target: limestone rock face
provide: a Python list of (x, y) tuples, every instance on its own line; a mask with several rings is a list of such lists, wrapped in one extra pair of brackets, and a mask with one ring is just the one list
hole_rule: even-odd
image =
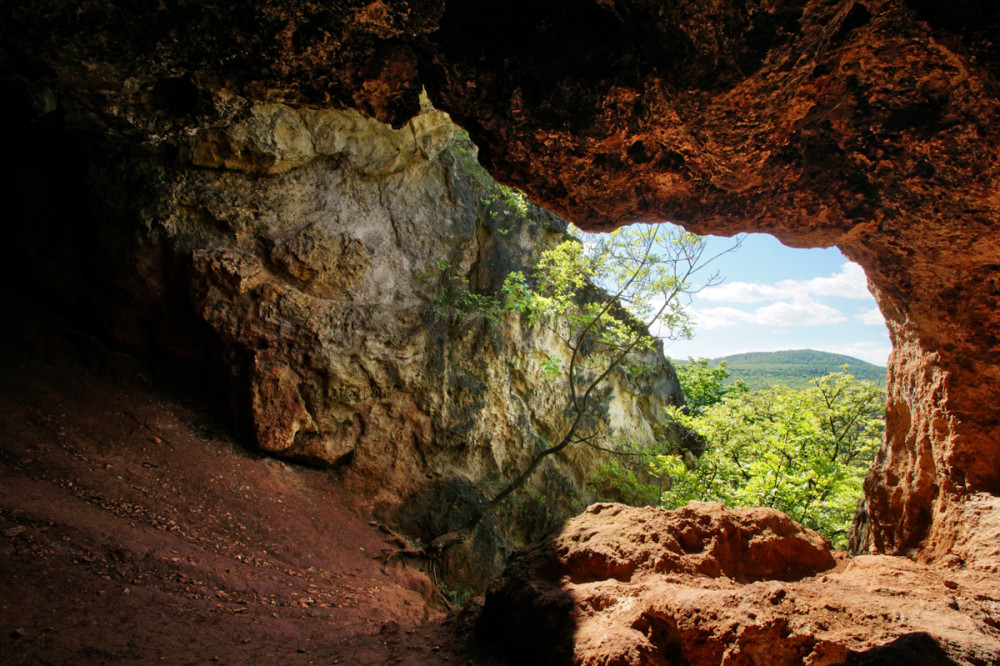
[(867, 556), (836, 562), (825, 540), (772, 509), (729, 510), (719, 504), (694, 502), (674, 512), (601, 503), (590, 507), (545, 540), (514, 555), (502, 578), (489, 588), (480, 624), (481, 635), (496, 649), (518, 663), (627, 664), (845, 664), (878, 663), (981, 664), (1000, 660), (997, 628), (1000, 593), (991, 574), (961, 568), (928, 568), (899, 557)]
[[(265, 452), (317, 466), (335, 467), (348, 486), (369, 499), (379, 516), (424, 542), (462, 526), (511, 479), (525, 469), (542, 441), (557, 441), (569, 426), (570, 400), (560, 384), (545, 380), (541, 363), (567, 351), (555, 334), (514, 312), (496, 323), (473, 311), (461, 316), (444, 306), (466, 290), (496, 295), (511, 269), (529, 273), (541, 251), (565, 239), (566, 223), (541, 207), (509, 208), (476, 160), (475, 148), (443, 112), (427, 109), (397, 129), (352, 111), (298, 109), (278, 104), (252, 105), (246, 118), (225, 127), (206, 127), (182, 136), (176, 154), (126, 149), (107, 137), (85, 142), (73, 117), (51, 118), (39, 131), (55, 144), (79, 148), (87, 157), (69, 160), (64, 182), (89, 194), (88, 220), (96, 231), (81, 247), (101, 265), (60, 261), (81, 250), (61, 202), (25, 198), (22, 243), (7, 269), (38, 273), (35, 302), (49, 302), (64, 283), (79, 308), (96, 321), (91, 330), (124, 352), (197, 366), (225, 392), (247, 439)], [(498, 573), (508, 550), (536, 537), (595, 498), (591, 485), (608, 454), (579, 446), (547, 462), (502, 513), (484, 523), (471, 545), (450, 549), (443, 563), (446, 581), (480, 588)], [(673, 369), (658, 351), (640, 359), (655, 368), (641, 377), (616, 372), (606, 385), (591, 424), (611, 437), (649, 445), (666, 434), (664, 407), (683, 401)], [(48, 169), (44, 160), (21, 173), (19, 190), (31, 193)]]

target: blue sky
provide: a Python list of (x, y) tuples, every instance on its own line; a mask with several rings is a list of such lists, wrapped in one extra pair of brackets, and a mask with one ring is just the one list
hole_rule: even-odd
[(687, 310), (695, 321), (693, 340), (664, 341), (666, 355), (674, 359), (713, 358), (746, 352), (812, 349), (842, 354), (882, 366), (886, 365), (891, 347), (885, 323), (867, 287), (867, 281), (860, 266), (847, 260), (838, 249), (798, 249), (786, 247), (773, 237), (765, 234), (748, 234), (736, 251), (724, 252), (734, 245), (734, 239), (708, 236), (704, 258), (721, 255), (699, 273), (703, 279), (713, 272), (718, 272), (723, 282), (694, 294)]
[[(721, 286), (709, 288), (694, 296), (690, 309), (695, 319), (695, 337), (689, 341), (665, 342), (667, 356), (674, 358), (716, 357), (751, 351), (771, 351), (791, 349), (813, 349), (843, 354), (885, 366), (891, 347), (884, 321), (867, 287), (862, 268), (848, 261), (837, 249), (796, 249), (786, 247), (774, 238), (763, 234), (746, 235), (740, 249), (717, 258), (713, 265), (725, 280)], [(709, 236), (707, 256), (712, 256), (731, 246), (734, 239)]]

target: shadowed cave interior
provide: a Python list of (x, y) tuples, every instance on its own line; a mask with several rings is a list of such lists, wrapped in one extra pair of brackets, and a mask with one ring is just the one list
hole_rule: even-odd
[[(493, 663), (526, 658), (541, 663), (888, 663), (918, 653), (925, 663), (987, 664), (1000, 659), (1000, 525), (998, 279), (998, 11), (988, 2), (932, 3), (899, 0), (693, 3), (652, 1), (492, 3), (271, 0), (250, 6), (180, 0), (155, 6), (8, 2), (0, 12), (2, 134), (11, 166), (0, 187), (8, 207), (3, 248), (4, 427), (1, 558), (10, 572), (2, 612), (2, 656), (11, 663), (127, 661), (170, 656), (179, 661), (286, 657), (293, 663), (330, 657), (362, 663)], [(473, 288), (488, 292), (562, 236), (566, 219), (587, 230), (666, 218), (699, 233), (766, 232), (795, 247), (834, 246), (863, 267), (891, 334), (886, 440), (867, 479), (856, 523), (856, 556), (832, 552), (779, 514), (703, 505), (668, 513), (591, 502), (585, 474), (601, 464), (599, 453), (580, 451), (552, 460), (526, 490), (552, 499), (521, 502), (483, 524), (470, 541), (427, 564), (393, 554), (461, 525), (563, 416), (555, 397), (541, 389), (539, 359), (553, 343), (519, 327), (456, 326), (434, 319), (428, 267), (442, 261)], [(618, 376), (609, 384), (601, 426), (653, 436), (662, 406), (678, 402), (676, 376), (661, 358), (657, 377), (645, 383)], [(525, 191), (533, 203), (516, 213), (500, 207), (459, 128), (468, 132), (490, 177)], [(436, 589), (459, 580), (487, 593), (453, 616)], [(188, 648), (173, 654), (166, 636), (191, 616), (206, 627)], [(766, 572), (731, 568), (743, 560), (769, 563)], [(76, 590), (64, 604), (57, 588)]]

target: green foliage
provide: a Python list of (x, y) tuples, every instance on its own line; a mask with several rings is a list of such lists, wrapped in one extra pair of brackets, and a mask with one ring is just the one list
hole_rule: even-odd
[(545, 360), (541, 361), (540, 365), (541, 367), (543, 376), (546, 380), (553, 381), (559, 377), (563, 371), (563, 362), (561, 358), (548, 356)]
[[(807, 388), (811, 379), (836, 371), (845, 364), (849, 364), (854, 375), (859, 379), (871, 381), (883, 388), (886, 384), (886, 369), (848, 356), (812, 350), (789, 350), (774, 352), (757, 352), (738, 354), (710, 360), (710, 365), (715, 366), (725, 363), (730, 376), (728, 384), (743, 380), (752, 390), (763, 390), (775, 384), (797, 389)], [(675, 363), (679, 371), (686, 363), (681, 361)]]
[(856, 380), (845, 369), (814, 380), (809, 388), (797, 390), (777, 386), (755, 393), (731, 392), (696, 414), (685, 414), (675, 408), (670, 415), (680, 424), (699, 433), (708, 443), (705, 453), (695, 462), (674, 456), (660, 456), (653, 464), (654, 473), (670, 480), (669, 489), (662, 494), (662, 505), (668, 508), (680, 507), (691, 500), (718, 501), (732, 507), (765, 506), (780, 509), (792, 518), (830, 538), (836, 547), (845, 547), (857, 499), (861, 496), (862, 482), (880, 444), (884, 427), (884, 391), (871, 382)]
[(523, 313), (528, 311), (532, 303), (530, 287), (526, 278), (521, 271), (513, 271), (508, 274), (502, 287), (503, 301), (506, 310), (514, 312)]
[[(595, 391), (617, 369), (629, 366), (630, 355), (653, 347), (656, 337), (679, 338), (691, 336), (691, 321), (684, 309), (692, 292), (719, 282), (714, 274), (696, 284), (694, 277), (710, 260), (704, 259), (705, 240), (671, 225), (638, 225), (582, 240), (573, 237), (543, 252), (529, 278), (520, 272), (511, 272), (503, 283), (501, 313), (517, 313), (526, 319), (529, 327), (546, 326), (566, 345), (563, 353), (550, 355), (539, 365), (544, 378), (565, 385), (571, 414), (568, 425), (553, 443), (539, 441), (530, 464), (488, 503), (474, 521), (464, 529), (471, 530), (485, 515), (495, 510), (536, 471), (545, 458), (575, 444), (584, 444), (613, 454), (621, 452), (600, 446), (602, 433), (590, 431), (595, 424), (589, 416)], [(634, 486), (633, 493), (645, 492), (633, 471), (608, 467), (608, 475), (618, 475)], [(639, 372), (644, 369), (641, 360), (630, 363)], [(448, 541), (453, 535), (444, 535), (438, 539)]]
[[(525, 306), (510, 299), (508, 292), (511, 288), (527, 284), (521, 272), (512, 273), (500, 296), (481, 293), (470, 286), (467, 279), (455, 274), (451, 262), (440, 259), (432, 262), (419, 278), (423, 282), (433, 284), (434, 292), (432, 304), (433, 310), (439, 318), (454, 322), (461, 322), (473, 319), (485, 319), (491, 323), (497, 323), (509, 310), (523, 310)], [(467, 133), (463, 131), (452, 147), (461, 164), (461, 171), (472, 179), (479, 198), (480, 211), (490, 223), (490, 227), (502, 236), (509, 234), (515, 221), (529, 216), (529, 202), (526, 196), (521, 192), (496, 182), (477, 161), (477, 148), (471, 141)]]
[[(479, 200), (489, 219), (495, 222), (501, 222), (508, 217), (519, 219), (526, 217), (529, 211), (529, 201), (523, 192), (496, 182), (479, 163), (477, 157), (478, 150), (466, 131), (461, 131), (455, 144), (455, 149), (462, 163), (463, 172), (470, 175), (485, 193)], [(505, 236), (511, 232), (511, 226), (495, 228), (497, 232)]]
[(493, 296), (472, 291), (469, 287), (468, 280), (452, 274), (450, 261), (438, 260), (425, 270), (421, 278), (424, 282), (434, 283), (434, 292), (432, 300), (432, 308), (436, 316), (442, 319), (459, 322), (475, 318), (484, 319), (491, 323), (496, 323), (504, 316), (505, 308), (503, 301)]
[(558, 442), (537, 451), (530, 467), (509, 486), (513, 488), (524, 482), (543, 457), (558, 452), (569, 445), (581, 443), (613, 454), (628, 455), (633, 464), (625, 465), (613, 460), (599, 474), (594, 484), (617, 489), (617, 495), (643, 504), (658, 496), (660, 488), (646, 488), (636, 474), (636, 469), (648, 470), (650, 456), (664, 453), (659, 450), (636, 452), (619, 443), (616, 448), (601, 446), (604, 436), (588, 431), (584, 417), (590, 412), (593, 393), (614, 370), (623, 369), (632, 379), (650, 370), (636, 353), (653, 348), (656, 337), (681, 338), (691, 335), (691, 320), (683, 308), (692, 292), (718, 282), (717, 275), (707, 276), (703, 283), (695, 284), (692, 276), (704, 267), (705, 240), (671, 225), (638, 225), (583, 239), (570, 238), (543, 253), (529, 279), (521, 272), (510, 273), (503, 286), (505, 310), (525, 315), (529, 326), (547, 326), (565, 345), (564, 354), (547, 356), (539, 365), (544, 379), (565, 385), (573, 415), (568, 429)]
[(461, 608), (471, 600), (474, 594), (473, 590), (468, 587), (463, 586), (455, 589), (442, 588), (442, 592), (448, 604), (450, 609), (455, 610)]
[[(557, 333), (565, 343), (570, 361), (563, 367), (550, 358), (543, 366), (544, 373), (551, 378), (559, 369), (567, 377), (575, 408), (594, 380), (601, 381), (610, 369), (623, 363), (628, 354), (650, 348), (656, 338), (649, 332), (652, 328), (658, 336), (674, 339), (691, 337), (691, 319), (685, 311), (686, 296), (695, 290), (690, 277), (701, 265), (705, 242), (699, 237), (669, 225), (639, 225), (620, 229), (609, 234), (594, 235), (585, 242), (572, 238), (543, 253), (529, 280), (520, 272), (510, 273), (503, 286), (506, 309), (527, 314), (529, 325), (545, 324)], [(707, 282), (716, 282), (713, 275)]]
[(548, 501), (548, 497), (542, 492), (532, 488), (527, 488), (526, 491), (531, 500), (540, 505), (544, 505)]
[[(528, 213), (528, 200), (524, 193), (496, 182), (483, 199), (483, 203), (489, 208), (491, 215), (496, 216), (498, 211), (509, 214), (525, 217)], [(508, 234), (510, 229), (498, 229), (500, 233), (504, 235)]]
[[(619, 501), (635, 506), (655, 506), (659, 503), (662, 487), (658, 484), (645, 483), (637, 476), (635, 468), (619, 458), (610, 458), (608, 462), (600, 467), (598, 472), (591, 482), (591, 486), (601, 499), (607, 501)], [(642, 459), (647, 465), (651, 461)]]
[(705, 358), (694, 359), (689, 358), (687, 363), (674, 365), (684, 394), (689, 413), (695, 415), (701, 415), (706, 408), (719, 402), (727, 395), (734, 395), (747, 392), (749, 388), (743, 383), (739, 381), (729, 387), (725, 386), (729, 374), (725, 360), (714, 366), (710, 365), (710, 360)]

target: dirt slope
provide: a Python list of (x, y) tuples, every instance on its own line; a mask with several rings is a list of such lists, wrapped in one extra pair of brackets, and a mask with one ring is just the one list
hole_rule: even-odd
[(124, 390), (72, 367), (55, 368), (0, 348), (0, 596), (0, 664), (67, 663), (233, 663), (468, 664), (471, 658), (454, 632), (461, 619), (446, 619), (429, 578), (411, 565), (381, 561), (380, 551), (393, 548), (368, 522), (365, 505), (341, 489), (332, 475), (246, 454), (208, 416), (165, 396), (138, 389)]

